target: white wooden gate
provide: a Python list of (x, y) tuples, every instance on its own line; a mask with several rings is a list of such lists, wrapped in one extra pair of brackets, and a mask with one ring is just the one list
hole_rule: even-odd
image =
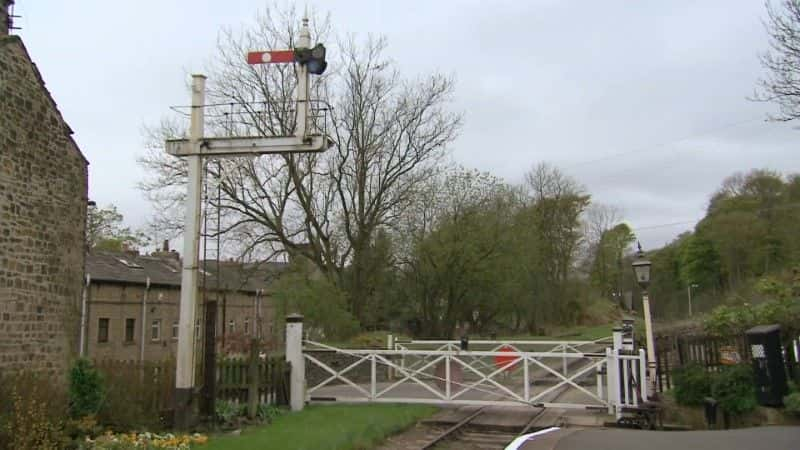
[(646, 374), (646, 362), (644, 349), (632, 354), (622, 354), (619, 349), (604, 348), (600, 341), (470, 341), (468, 350), (461, 350), (458, 341), (419, 341), (399, 342), (389, 349), (342, 349), (308, 340), (304, 342), (303, 357), (306, 363), (306, 378), (305, 400), (312, 402), (367, 402), (472, 405), (527, 405), (541, 407), (593, 409), (607, 409), (609, 413), (619, 416), (624, 408), (637, 406), (647, 399), (646, 383), (642, 382)]

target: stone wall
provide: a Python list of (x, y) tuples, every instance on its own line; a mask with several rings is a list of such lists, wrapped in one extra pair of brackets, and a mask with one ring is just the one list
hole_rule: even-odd
[[(94, 359), (139, 360), (142, 342), (142, 310), (145, 293), (145, 285), (92, 281), (89, 291), (89, 313), (87, 323), (87, 355)], [(174, 286), (164, 286), (152, 285), (147, 295), (145, 311), (144, 359), (148, 361), (175, 359), (177, 348), (177, 336), (173, 332), (173, 326), (177, 326), (179, 315), (180, 287)], [(231, 324), (235, 334), (251, 336), (254, 332), (255, 320), (254, 307), (255, 293), (225, 292), (225, 321), (226, 333), (229, 337)], [(275, 313), (271, 300), (267, 297), (261, 300), (262, 336), (269, 342), (278, 331), (274, 321)], [(216, 334), (219, 342), (222, 336), (223, 320), (223, 301), (218, 303)], [(107, 340), (100, 342), (99, 325), (101, 319), (107, 320), (108, 327)], [(129, 319), (134, 323), (132, 340), (126, 339), (126, 323)], [(202, 328), (205, 306), (199, 305), (197, 312), (198, 323)], [(197, 345), (202, 346), (201, 329), (198, 333)], [(158, 333), (154, 333), (154, 328), (158, 328)]]
[(0, 36), (0, 371), (31, 370), (62, 377), (77, 349), (78, 309), (81, 293), (84, 263), (84, 235), (87, 197), (87, 162), (70, 136), (71, 132), (63, 120), (20, 39), (16, 36)]

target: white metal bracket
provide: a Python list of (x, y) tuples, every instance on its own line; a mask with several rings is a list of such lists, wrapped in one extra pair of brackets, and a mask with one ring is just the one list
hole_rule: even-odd
[(202, 138), (198, 145), (194, 145), (187, 139), (171, 139), (166, 141), (165, 149), (168, 154), (178, 156), (198, 155), (219, 157), (252, 156), (263, 154), (294, 153), (323, 152), (334, 144), (326, 135), (310, 135), (303, 138), (296, 136), (250, 137), (238, 137)]

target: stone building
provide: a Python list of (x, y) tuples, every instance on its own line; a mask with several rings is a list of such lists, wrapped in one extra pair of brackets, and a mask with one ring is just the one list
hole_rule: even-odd
[[(97, 252), (87, 255), (86, 272), (88, 281), (86, 317), (84, 330), (86, 355), (94, 359), (139, 360), (151, 361), (176, 358), (181, 276), (181, 264), (177, 253), (163, 251), (146, 257), (130, 252), (121, 253)], [(285, 267), (283, 263), (242, 264), (233, 262), (209, 262), (201, 264), (206, 286), (206, 299), (217, 301), (216, 327), (217, 354), (241, 352), (240, 346), (257, 332), (267, 344), (276, 344), (279, 338), (275, 320), (276, 308), (269, 294), (270, 285)], [(197, 345), (202, 347), (205, 307), (202, 285), (196, 327)]]
[(7, 34), (10, 27), (7, 11), (12, 1), (0, 0), (0, 373), (24, 369), (62, 377), (77, 349), (78, 309), (81, 293), (84, 263), (84, 237), (87, 197), (87, 177), (88, 163), (71, 136), (72, 132), (65, 122), (20, 37)]

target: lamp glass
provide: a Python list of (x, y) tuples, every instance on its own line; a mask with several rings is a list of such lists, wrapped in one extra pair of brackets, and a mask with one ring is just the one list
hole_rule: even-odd
[(645, 259), (639, 259), (634, 261), (632, 265), (637, 282), (642, 288), (646, 288), (649, 284), (650, 280), (650, 276), (651, 262)]

